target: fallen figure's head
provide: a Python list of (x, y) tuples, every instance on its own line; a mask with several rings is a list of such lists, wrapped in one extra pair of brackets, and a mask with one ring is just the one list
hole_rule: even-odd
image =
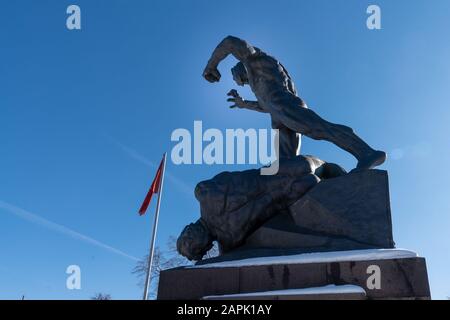
[(195, 195), (200, 204), (201, 212), (201, 218), (185, 227), (177, 240), (177, 251), (190, 260), (201, 260), (206, 253), (213, 246), (213, 241), (217, 241), (221, 252), (225, 253), (243, 244), (248, 236), (268, 220), (288, 207), (300, 198), (323, 179), (332, 178), (346, 174), (345, 170), (333, 163), (327, 163), (317, 158), (310, 156), (298, 156), (290, 159), (281, 159), (277, 175), (261, 175), (260, 170), (256, 169), (239, 172), (222, 172), (210, 180), (201, 182), (196, 186)]

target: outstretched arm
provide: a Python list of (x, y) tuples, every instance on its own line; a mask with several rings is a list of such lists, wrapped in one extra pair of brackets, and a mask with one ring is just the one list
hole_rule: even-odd
[(268, 113), (264, 109), (260, 107), (259, 103), (256, 101), (251, 101), (243, 100), (235, 89), (232, 89), (227, 95), (233, 97), (226, 100), (235, 104), (229, 107), (234, 108), (238, 107), (239, 108), (243, 108), (247, 109), (264, 113)]
[(249, 44), (245, 41), (239, 38), (231, 36), (227, 36), (227, 37), (223, 39), (215, 49), (211, 56), (205, 69), (202, 75), (210, 82), (218, 82), (221, 76), (217, 68), (220, 62), (226, 58), (230, 54), (240, 61), (245, 61), (248, 57), (257, 51)]

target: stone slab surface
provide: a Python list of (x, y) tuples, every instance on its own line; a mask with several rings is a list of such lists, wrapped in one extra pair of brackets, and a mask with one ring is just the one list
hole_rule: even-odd
[(298, 289), (278, 290), (274, 291), (258, 292), (243, 294), (222, 295), (216, 296), (209, 296), (203, 297), (203, 300), (366, 300), (366, 293), (364, 289), (358, 286), (352, 285), (342, 285), (338, 286), (334, 285), (329, 285), (327, 286), (314, 288)]
[[(316, 287), (331, 285), (343, 285), (350, 284), (359, 286), (366, 291), (367, 299), (430, 299), (430, 293), (425, 258), (413, 258), (319, 263), (266, 265), (237, 267), (215, 268), (178, 268), (161, 271), (158, 292), (158, 299), (166, 300), (179, 299), (195, 300), (208, 296), (223, 295)], [(377, 266), (380, 271), (380, 288), (371, 288), (368, 284), (369, 277), (373, 275), (369, 266)]]
[(344, 176), (322, 181), (294, 204), (290, 206), (289, 211), (296, 225), (301, 227), (312, 235), (321, 236), (345, 240), (369, 247), (392, 248), (394, 244), (392, 233), (392, 226), (387, 172), (382, 170), (368, 170), (348, 174)]

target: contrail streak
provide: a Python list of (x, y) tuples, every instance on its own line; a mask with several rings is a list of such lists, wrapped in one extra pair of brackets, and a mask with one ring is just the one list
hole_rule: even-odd
[[(112, 142), (132, 158), (144, 164), (149, 167), (156, 169), (158, 167), (154, 163), (146, 158), (135, 150), (123, 144), (110, 136), (106, 135), (108, 139)], [(190, 196), (194, 195), (193, 194), (193, 188), (188, 185), (177, 177), (173, 175), (166, 170), (165, 176), (179, 189), (183, 192)]]
[(28, 221), (32, 223), (36, 224), (78, 240), (80, 240), (103, 249), (108, 251), (122, 256), (135, 261), (139, 261), (139, 259), (124, 252), (103, 243), (90, 237), (80, 233), (62, 225), (56, 223), (48, 220), (40, 216), (8, 203), (0, 200), (0, 209), (4, 209), (4, 211), (8, 212), (18, 217)]

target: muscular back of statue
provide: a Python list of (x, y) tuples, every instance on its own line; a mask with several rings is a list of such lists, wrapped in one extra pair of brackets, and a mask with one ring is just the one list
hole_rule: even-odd
[(296, 94), (295, 86), (286, 69), (277, 60), (258, 49), (257, 48), (255, 53), (242, 62), (244, 64), (247, 74), (249, 84), (259, 103), (263, 109), (270, 113), (271, 109), (271, 101), (280, 95), (286, 95), (298, 100), (299, 107), (305, 107), (304, 103)]

